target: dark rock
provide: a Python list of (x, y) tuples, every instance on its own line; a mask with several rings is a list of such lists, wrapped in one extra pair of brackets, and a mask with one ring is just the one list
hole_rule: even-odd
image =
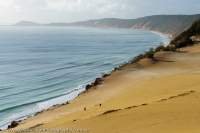
[[(86, 91), (92, 88), (93, 87), (98, 85), (102, 83), (103, 82), (103, 78), (96, 78), (96, 79), (93, 83), (86, 85), (85, 90), (86, 88)], [(106, 74), (106, 76), (107, 76), (107, 75)]]
[(8, 129), (14, 128), (18, 126), (20, 124), (16, 121), (12, 121), (10, 125), (8, 125)]
[(87, 90), (91, 89), (92, 85), (88, 84), (87, 86), (86, 84), (86, 90)]
[(131, 61), (132, 65), (134, 63), (136, 63), (145, 57), (143, 56), (145, 55), (141, 54), (137, 56)]
[(113, 69), (115, 70), (113, 71), (116, 71), (121, 70), (117, 67)]
[(95, 83), (94, 81), (94, 86), (96, 86), (102, 83), (103, 79), (101, 78), (96, 78)]
[(109, 74), (105, 74), (104, 73), (103, 78), (105, 78), (109, 76), (111, 75)]

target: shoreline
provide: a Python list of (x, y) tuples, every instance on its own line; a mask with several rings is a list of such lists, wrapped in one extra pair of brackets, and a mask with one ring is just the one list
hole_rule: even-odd
[[(137, 99), (134, 99), (137, 101), (131, 101), (136, 104), (130, 104), (129, 105), (130, 101), (127, 103), (122, 103), (126, 105), (119, 106), (118, 103), (116, 107), (115, 106), (111, 108), (107, 108), (107, 103), (110, 107), (110, 101), (113, 105), (113, 100), (104, 102), (100, 102), (104, 108), (105, 105), (105, 109), (99, 111), (96, 115), (92, 115), (88, 114), (91, 109), (96, 110), (97, 106), (93, 109), (94, 107), (87, 107), (87, 111), (81, 111), (84, 115), (88, 115), (90, 116), (83, 117), (79, 115), (78, 116), (79, 119), (69, 118), (68, 120), (73, 122), (68, 122), (74, 125), (74, 124), (79, 123), (82, 121), (89, 121), (95, 119), (102, 118), (110, 116), (115, 119), (114, 115), (125, 111), (126, 113), (130, 110), (134, 110), (138, 108), (146, 108), (144, 107), (149, 106), (153, 103), (162, 103), (169, 100), (173, 100), (180, 97), (193, 95), (197, 93), (197, 90), (193, 87), (189, 88), (185, 88), (180, 90), (169, 90), (173, 92), (169, 92), (166, 94), (157, 95), (157, 93), (155, 96), (151, 97), (151, 93), (149, 97), (150, 99), (146, 101), (140, 102), (139, 103)], [(19, 123), (19, 127), (16, 127), (16, 130), (20, 129), (45, 128), (53, 128), (58, 126), (55, 126), (63, 123), (59, 123), (68, 118), (61, 118), (64, 114), (69, 116), (63, 112), (67, 112), (66, 108), (67, 109), (72, 108), (67, 106), (71, 106), (71, 102), (66, 105), (61, 105), (54, 108), (49, 109), (34, 116), (26, 120), (21, 123)], [(158, 67), (154, 68), (156, 66), (160, 64), (164, 67), (165, 66), (168, 70), (168, 68), (167, 63), (171, 68), (173, 65), (173, 63), (169, 62), (164, 62), (160, 61), (156, 63), (150, 62), (145, 59), (143, 59), (137, 63), (126, 64), (125, 66), (121, 66), (121, 69), (113, 72), (111, 75), (106, 76), (105, 83), (103, 81), (103, 84), (107, 84), (111, 80), (116, 77), (120, 79), (124, 77), (124, 72), (126, 77), (127, 74), (131, 76), (129, 69), (132, 70), (132, 66), (136, 66), (134, 67), (139, 69), (132, 72), (134, 77), (138, 78), (135, 74), (134, 73), (138, 74), (138, 72), (142, 70), (148, 71), (152, 69), (159, 72), (160, 71)], [(105, 85), (98, 84), (97, 86), (93, 86), (74, 100), (72, 100), (72, 104), (74, 104), (74, 102), (80, 101), (80, 98), (86, 97), (89, 95), (94, 95), (91, 93), (98, 93), (102, 91), (101, 89), (106, 87), (105, 86)], [(162, 52), (155, 56), (160, 59), (164, 58), (169, 59), (173, 59), (172, 57), (177, 56), (181, 59), (184, 53), (168, 52), (166, 54)], [(43, 123), (41, 120), (44, 118), (51, 117), (50, 113), (51, 114), (56, 112), (61, 114), (62, 115), (54, 120), (55, 119), (47, 119), (48, 123)], [(176, 73), (174, 74), (170, 76), (168, 73), (164, 74), (164, 81), (160, 80), (163, 82), (166, 80), (174, 80), (174, 76), (173, 75), (175, 75), (175, 79), (178, 76), (179, 72), (174, 72)], [(193, 51), (196, 53), (193, 49), (198, 48), (199, 53), (200, 49), (199, 45), (193, 45), (195, 46), (183, 48), (182, 52), (188, 49), (190, 50), (188, 51)], [(151, 83), (155, 79), (149, 78), (146, 79), (146, 76), (141, 73), (143, 76), (138, 79), (142, 78), (143, 82)], [(192, 86), (195, 82), (199, 82), (198, 77), (191, 83)], [(148, 91), (147, 88), (141, 89), (145, 91), (140, 94), (144, 95), (144, 92)], [(184, 86), (188, 86), (186, 82), (182, 85)], [(128, 95), (125, 89), (125, 93), (121, 95)], [(104, 91), (109, 93), (109, 90), (102, 90)], [(137, 96), (137, 90), (134, 95)], [(147, 75), (151, 75), (151, 73), (147, 73)], [(139, 99), (143, 99), (142, 97), (138, 97)], [(121, 101), (117, 100), (116, 102), (119, 102)], [(84, 106), (80, 107), (83, 109)], [(173, 56), (171, 57), (169, 58), (168, 56)], [(180, 69), (185, 69), (184, 67)], [(169, 68), (170, 71), (172, 69), (170, 68)], [(70, 114), (69, 114), (70, 117), (72, 115)], [(59, 120), (60, 121), (56, 120), (59, 118)], [(165, 80), (165, 76), (167, 76), (166, 78)], [(131, 90), (131, 92), (133, 91), (135, 90)], [(114, 101), (114, 105), (116, 104)], [(183, 57), (187, 57), (187, 54), (186, 56)], [(163, 77), (160, 78), (163, 79)], [(121, 97), (123, 98), (121, 100), (125, 98)], [(32, 122), (33, 119), (33, 124)], [(47, 126), (44, 125), (49, 125)], [(118, 95), (117, 98), (118, 99)], [(76, 127), (78, 126), (79, 124)]]
[[(123, 63), (118, 66), (113, 68), (112, 70), (108, 72), (103, 74), (100, 76), (96, 78), (92, 81), (91, 82), (81, 86), (84, 86), (81, 88), (76, 89), (80, 93), (76, 93), (79, 94), (70, 100), (66, 100), (68, 101), (62, 103), (53, 105), (48, 107), (49, 108), (42, 109), (42, 110), (32, 114), (28, 115), (10, 122), (2, 126), (3, 127), (5, 127), (1, 129), (0, 127), (0, 131), (8, 130), (9, 128), (6, 126), (11, 126), (13, 122), (17, 123), (17, 125), (20, 125), (20, 123), (38, 115), (42, 113), (46, 112), (50, 110), (53, 110), (62, 106), (70, 104), (70, 102), (74, 100), (81, 95), (88, 92), (91, 89), (96, 87), (102, 84), (103, 84), (104, 80), (115, 72), (118, 71), (124, 67), (131, 64), (139, 62), (138, 61), (138, 57), (142, 59), (142, 58), (146, 58), (144, 57), (141, 58), (140, 55), (147, 53), (145, 52), (142, 53), (137, 55), (131, 59)], [(142, 30), (150, 32), (158, 35), (162, 38), (168, 39), (170, 43), (171, 39), (169, 34), (167, 34), (155, 31), (148, 30), (142, 29), (140, 30)], [(166, 44), (166, 42), (163, 42), (164, 46), (166, 46), (170, 44)], [(159, 45), (155, 47), (155, 50), (158, 46), (159, 47)], [(132, 30), (131, 28), (130, 30)]]

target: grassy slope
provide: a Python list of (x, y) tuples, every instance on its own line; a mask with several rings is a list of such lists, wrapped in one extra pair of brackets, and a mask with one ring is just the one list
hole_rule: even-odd
[(200, 35), (200, 18), (199, 20), (195, 21), (190, 28), (185, 31), (172, 40), (171, 43), (172, 44), (174, 45), (178, 48), (186, 46), (189, 44), (193, 44), (191, 37), (194, 36)]

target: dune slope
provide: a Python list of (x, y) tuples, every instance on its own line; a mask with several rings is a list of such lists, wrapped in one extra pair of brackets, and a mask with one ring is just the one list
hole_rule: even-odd
[(162, 133), (200, 133), (200, 128), (199, 126), (200, 120), (200, 48), (199, 44), (194, 46), (183, 48), (178, 52), (160, 52), (156, 53), (156, 59), (159, 61), (152, 61), (148, 59), (143, 59), (139, 62), (135, 64), (129, 64), (119, 70), (112, 73), (109, 77), (105, 78), (103, 84), (96, 87), (94, 87), (66, 105), (50, 109), (33, 117), (21, 122), (21, 124), (14, 130), (25, 129), (33, 129), (35, 130), (43, 128), (75, 128), (77, 129), (82, 128), (87, 129), (92, 133), (100, 133), (104, 132), (115, 133), (128, 133), (132, 132), (147, 133), (153, 133), (157, 132)]

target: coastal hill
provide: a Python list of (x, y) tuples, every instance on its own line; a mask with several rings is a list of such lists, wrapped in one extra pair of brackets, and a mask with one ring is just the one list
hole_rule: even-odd
[[(91, 27), (110, 28), (125, 28), (142, 29), (156, 31), (163, 33), (172, 35), (173, 37), (177, 35), (185, 30), (191, 26), (193, 22), (199, 19), (200, 18), (200, 14), (196, 14), (198, 15), (157, 15), (144, 17), (136, 19), (124, 19), (112, 18), (108, 18), (93, 20), (84, 21), (80, 22), (68, 23), (56, 23), (42, 24), (44, 26), (80, 26)], [(28, 26), (26, 25), (33, 26), (41, 26), (41, 24), (34, 23), (35, 22), (29, 22), (23, 21), (16, 24), (18, 26)]]
[(41, 24), (29, 21), (21, 21), (17, 23), (16, 22), (15, 26), (40, 26)]
[(72, 25), (90, 26), (95, 27), (107, 27), (124, 28), (143, 29), (161, 32), (162, 33), (170, 34), (174, 36), (177, 35), (185, 30), (191, 26), (193, 22), (199, 19), (200, 18), (200, 14), (196, 15), (159, 15), (151, 16), (135, 19), (121, 19), (111, 18), (96, 20), (91, 20), (83, 22), (72, 23)]

